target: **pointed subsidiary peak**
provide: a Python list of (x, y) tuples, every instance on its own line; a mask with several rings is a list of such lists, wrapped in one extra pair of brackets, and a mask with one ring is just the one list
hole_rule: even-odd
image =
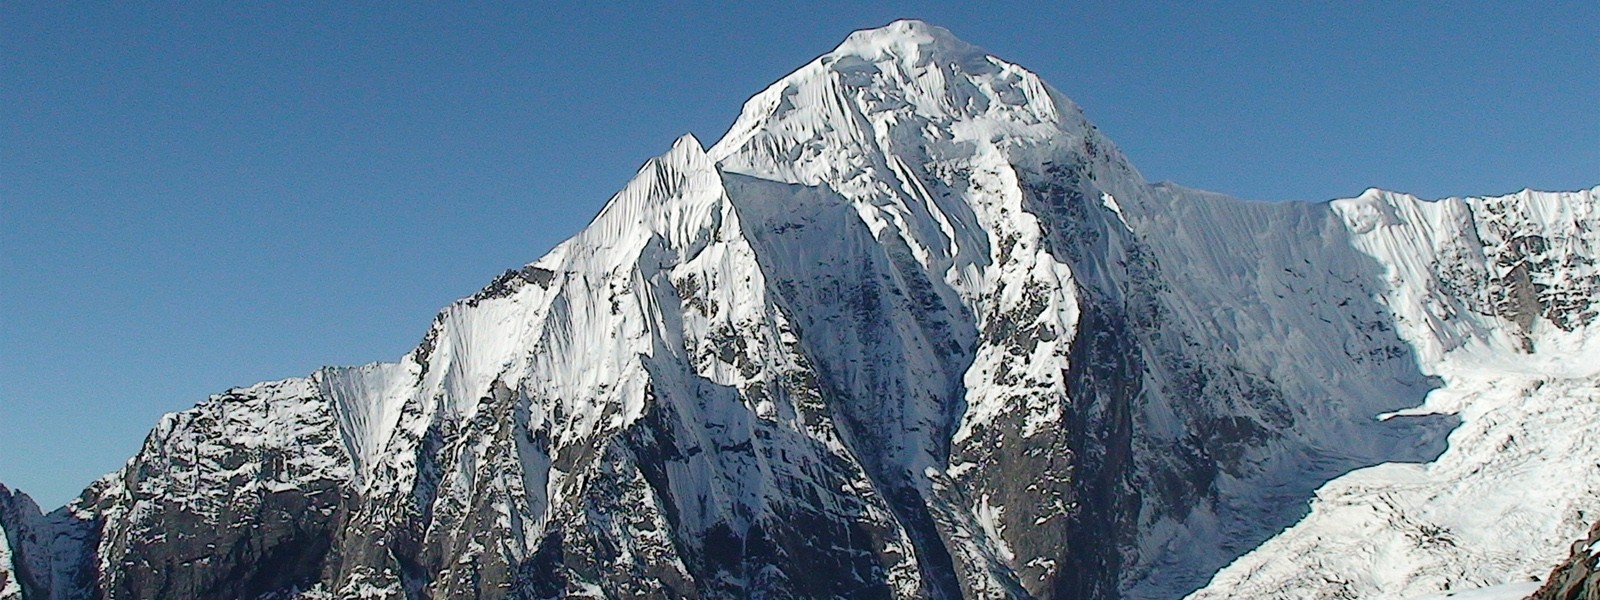
[(903, 19), (879, 28), (860, 30), (852, 33), (842, 44), (826, 56), (836, 57), (855, 56), (874, 62), (899, 59), (918, 65), (934, 60), (959, 62), (964, 60), (983, 57), (987, 54), (981, 49), (958, 38), (947, 29), (915, 19)]
[(659, 202), (680, 194), (687, 188), (709, 187), (720, 191), (720, 182), (716, 176), (714, 163), (710, 160), (700, 142), (692, 134), (685, 134), (677, 139), (666, 153), (647, 161), (640, 171), (613, 200), (613, 204), (642, 203)]
[(709, 164), (703, 145), (694, 135), (686, 133), (675, 140), (670, 150), (659, 159), (675, 165), (696, 165), (700, 163)]
[(675, 140), (668, 151), (646, 161), (632, 180), (618, 193), (617, 197), (671, 195), (671, 188), (681, 184), (684, 178), (693, 176), (698, 173), (715, 170), (714, 162), (710, 160), (698, 139), (691, 134), (684, 134)]
[(724, 190), (720, 174), (698, 139), (686, 133), (676, 140), (668, 152), (647, 161), (635, 176), (605, 206), (592, 224), (575, 238), (575, 243), (592, 251), (599, 248), (620, 248), (609, 258), (623, 260), (636, 256), (644, 241), (654, 236), (664, 237), (672, 248), (686, 248), (695, 244), (705, 231), (717, 227)]

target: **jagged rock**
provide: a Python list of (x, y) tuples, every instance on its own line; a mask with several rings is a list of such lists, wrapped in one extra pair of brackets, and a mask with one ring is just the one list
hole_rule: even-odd
[(1593, 600), (1600, 599), (1600, 522), (1590, 529), (1587, 536), (1571, 544), (1571, 555), (1566, 561), (1552, 570), (1544, 584), (1529, 600)]

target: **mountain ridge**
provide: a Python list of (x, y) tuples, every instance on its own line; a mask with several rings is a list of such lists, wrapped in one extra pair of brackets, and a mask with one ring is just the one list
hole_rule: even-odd
[[(644, 166), (584, 230), (539, 259), (442, 310), (417, 348), (397, 362), (321, 370), (309, 377), (238, 388), (164, 419), (131, 462), (49, 517), (6, 517), (8, 571), (46, 597), (514, 595), (1013, 597), (1101, 598), (1296, 590), (1371, 591), (1392, 581), (1336, 581), (1276, 570), (1288, 553), (1258, 553), (1304, 521), (1294, 502), (1321, 497), (1324, 484), (1369, 467), (1440, 460), (1471, 402), (1416, 412), (1449, 386), (1457, 356), (1585, 355), (1594, 314), (1595, 190), (1430, 202), (1382, 191), (1321, 203), (1246, 203), (1206, 192), (1148, 184), (1071, 102), (1026, 70), (959, 43), (944, 29), (905, 20), (851, 38), (751, 99), (725, 137), (708, 150), (690, 135)], [(1545, 561), (1473, 562), (1474, 574), (1395, 577), (1413, 588), (1553, 565), (1557, 543)], [(1573, 372), (1552, 388), (1580, 399), (1593, 385), (1593, 373)], [(1571, 491), (1553, 497), (1581, 516), (1600, 503)], [(37, 530), (74, 543), (11, 543)], [(1240, 578), (1226, 568), (1235, 558), (1263, 565)]]

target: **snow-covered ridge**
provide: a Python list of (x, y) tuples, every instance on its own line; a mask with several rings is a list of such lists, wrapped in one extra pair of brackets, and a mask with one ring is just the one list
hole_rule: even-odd
[(922, 22), (902, 21), (859, 33), (751, 99), (728, 133), (708, 150), (688, 135), (646, 164), (582, 233), (439, 312), (418, 348), (397, 362), (321, 370), (311, 376), (237, 389), (165, 418), (130, 463), (49, 516), (22, 502), (1, 513), (0, 579), (65, 596), (281, 597), (1065, 597), (1108, 598), (1370, 596), (1512, 581), (1547, 566), (1600, 509), (1593, 455), (1596, 351), (1596, 190), (1427, 201), (1379, 190), (1332, 203), (1256, 203), (1145, 181), (1067, 98), (1027, 71)]
[(1525, 191), (1507, 196), (1423, 201), (1412, 196), (1372, 189), (1357, 197), (1331, 203), (1355, 234), (1357, 246), (1388, 266), (1393, 298), (1389, 300), (1428, 364), (1440, 362), (1446, 354), (1471, 345), (1473, 352), (1490, 355), (1539, 354), (1544, 358), (1516, 359), (1520, 363), (1540, 363), (1533, 370), (1578, 369), (1575, 374), (1591, 374), (1600, 368), (1595, 362), (1562, 360), (1566, 348), (1536, 353), (1540, 338), (1563, 347), (1584, 339), (1572, 336), (1594, 320), (1593, 292), (1600, 287), (1600, 271), (1595, 257), (1600, 254), (1600, 211), (1596, 201), (1600, 188), (1564, 193)]

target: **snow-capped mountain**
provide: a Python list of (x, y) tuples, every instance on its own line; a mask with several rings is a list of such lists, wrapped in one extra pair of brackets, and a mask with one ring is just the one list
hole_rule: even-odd
[(1027, 71), (916, 20), (862, 31), (751, 99), (729, 132), (709, 149), (687, 135), (645, 166), (579, 235), (440, 312), (416, 349), (401, 359), (235, 389), (162, 419), (134, 458), (65, 507), (43, 515), (27, 496), (0, 489), (0, 598), (323, 597), (1395, 598), (1545, 577), (1600, 517), (1600, 266), (1600, 189), (1432, 201), (1376, 190), (1332, 203), (1256, 203), (1145, 180), (1071, 101)]

